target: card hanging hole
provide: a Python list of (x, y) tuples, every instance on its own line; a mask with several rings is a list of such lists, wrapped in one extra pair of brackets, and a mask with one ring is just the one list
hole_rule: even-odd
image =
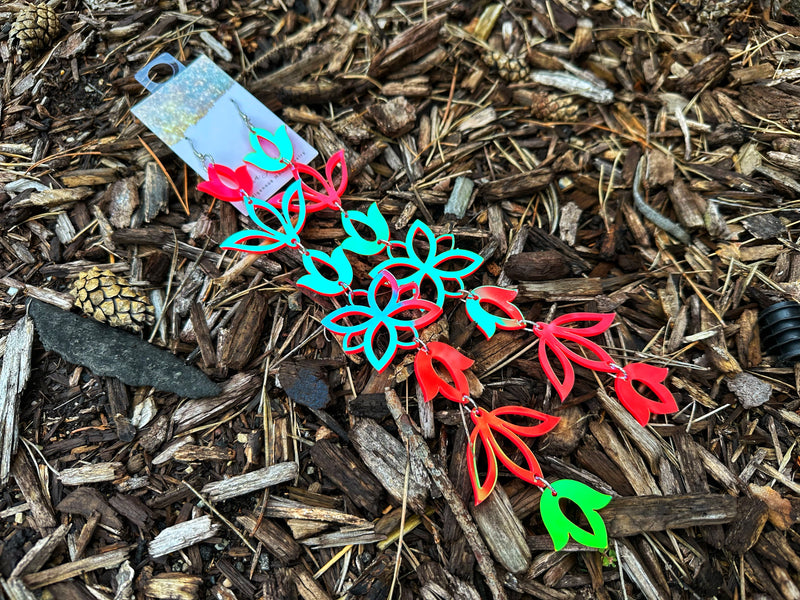
[(185, 68), (180, 62), (168, 53), (163, 53), (147, 64), (135, 74), (135, 78), (149, 93), (154, 93), (171, 79)]

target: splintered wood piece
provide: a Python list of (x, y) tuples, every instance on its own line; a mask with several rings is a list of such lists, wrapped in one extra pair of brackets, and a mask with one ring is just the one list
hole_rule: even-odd
[(618, 558), (621, 565), (626, 574), (634, 581), (647, 600), (662, 600), (664, 593), (656, 583), (653, 577), (643, 563), (637, 552), (634, 549), (625, 539), (614, 546), (618, 551)]
[(73, 514), (80, 514), (89, 520), (94, 512), (99, 512), (102, 516), (101, 523), (106, 527), (110, 528), (116, 532), (121, 531), (123, 524), (116, 512), (105, 500), (103, 495), (95, 488), (81, 487), (68, 494), (56, 507), (60, 513)]
[(445, 215), (450, 215), (458, 219), (463, 218), (470, 203), (474, 187), (474, 183), (471, 179), (461, 176), (456, 178), (449, 198), (444, 208)]
[(610, 537), (628, 537), (644, 532), (732, 523), (741, 516), (740, 504), (741, 500), (728, 495), (714, 494), (692, 494), (688, 495), (617, 497), (601, 513)]
[(205, 515), (163, 529), (148, 545), (150, 555), (155, 558), (192, 546), (217, 534), (222, 525), (213, 522), (210, 516)]
[(659, 459), (664, 455), (662, 447), (654, 435), (647, 429), (641, 426), (630, 413), (617, 400), (610, 397), (601, 387), (597, 396), (604, 410), (608, 412), (617, 424), (633, 442), (645, 457), (652, 472), (658, 474)]
[(5, 340), (5, 350), (0, 378), (0, 487), (5, 487), (11, 471), (12, 459), (17, 448), (18, 440), (18, 416), (19, 402), (30, 375), (31, 357), (34, 330), (33, 321), (27, 315), (17, 322)]
[(292, 480), (298, 475), (298, 468), (296, 462), (283, 462), (245, 474), (234, 476), (224, 480), (209, 483), (202, 488), (201, 493), (214, 503), (246, 494)]
[(30, 464), (26, 452), (17, 452), (11, 467), (11, 472), (30, 509), (33, 525), (42, 536), (48, 535), (58, 524), (55, 518), (49, 495), (45, 495), (42, 491), (40, 478)]
[(681, 176), (674, 180), (672, 187), (669, 190), (670, 199), (680, 222), (689, 230), (696, 230), (704, 227), (704, 215), (706, 211), (706, 204), (704, 199), (698, 194), (689, 189), (686, 183)]
[(554, 249), (532, 252), (523, 252), (508, 257), (504, 266), (504, 271), (510, 279), (520, 281), (546, 281), (562, 279), (570, 274), (570, 269), (563, 255)]
[(10, 600), (37, 600), (37, 596), (30, 591), (21, 580), (12, 578), (7, 581), (4, 578), (0, 577), (0, 588)]
[(108, 501), (111, 506), (132, 523), (141, 529), (145, 529), (155, 520), (155, 515), (153, 511), (140, 500), (138, 496), (120, 494), (116, 494)]
[(107, 462), (88, 465), (80, 467), (64, 469), (60, 472), (60, 479), (62, 484), (66, 486), (79, 486), (87, 484), (113, 481), (121, 476), (124, 472), (124, 467), (122, 463), (118, 462)]
[(200, 350), (204, 365), (207, 369), (216, 365), (216, 353), (213, 344), (209, 327), (205, 313), (200, 303), (194, 301), (190, 307), (190, 317), (195, 336)]
[(606, 453), (617, 465), (637, 494), (642, 495), (660, 495), (661, 491), (655, 481), (640, 455), (629, 450), (621, 441), (607, 422), (592, 421), (589, 426), (594, 436)]
[(406, 470), (410, 469), (408, 480), (407, 499), (409, 505), (416, 513), (423, 514), (430, 484), (428, 476), (415, 459), (409, 457), (402, 443), (371, 419), (362, 419), (351, 431), (351, 441), (365, 464), (394, 500), (399, 503), (403, 502), (405, 488)]
[(180, 462), (228, 461), (235, 459), (235, 451), (231, 448), (226, 448), (215, 446), (202, 446), (191, 444), (181, 446), (174, 452), (173, 459)]
[(130, 551), (132, 547), (124, 547), (67, 563), (25, 576), (21, 579), (29, 589), (37, 589), (100, 569), (110, 569), (116, 567), (128, 558)]
[(518, 517), (514, 513), (510, 502), (502, 486), (496, 485), (491, 494), (480, 504), (472, 508), (472, 513), (484, 539), (498, 562), (509, 571), (516, 574), (524, 573), (530, 564), (531, 558), (531, 553), (525, 541), (524, 528)]
[(238, 308), (229, 332), (219, 348), (219, 365), (238, 370), (242, 370), (254, 356), (261, 346), (261, 334), (267, 319), (268, 305), (266, 295), (260, 292), (253, 292), (248, 294), (245, 300)]
[(320, 440), (310, 449), (312, 461), (351, 501), (371, 515), (377, 515), (383, 491), (381, 484), (358, 457), (346, 448), (341, 447), (330, 440)]
[(529, 196), (547, 187), (552, 180), (553, 174), (551, 170), (547, 169), (543, 171), (530, 171), (513, 175), (484, 184), (480, 187), (479, 192), (482, 198), (489, 202), (506, 200), (517, 197), (524, 196)]
[(380, 77), (395, 71), (435, 49), (439, 39), (439, 31), (446, 16), (444, 13), (423, 21), (397, 35), (387, 47), (373, 56), (367, 73), (371, 77)]
[(180, 573), (160, 573), (146, 580), (144, 587), (144, 593), (146, 597), (161, 600), (197, 600), (200, 596), (199, 594), (202, 583), (202, 579), (197, 576)]
[(305, 600), (333, 600), (329, 594), (325, 590), (317, 581), (307, 567), (301, 564), (294, 566), (291, 570), (294, 580), (295, 585), (300, 596)]
[(517, 286), (519, 300), (532, 301), (544, 301), (549, 302), (564, 301), (568, 302), (584, 300), (585, 301), (592, 300), (603, 293), (603, 282), (598, 278), (575, 278), (573, 279), (563, 279), (544, 282), (520, 282)]
[(303, 541), (303, 545), (309, 545), (315, 549), (330, 548), (352, 545), (367, 544), (382, 542), (388, 538), (385, 534), (376, 532), (373, 525), (362, 527), (343, 528), (337, 531), (310, 538)]
[(262, 383), (262, 375), (254, 372), (244, 372), (233, 375), (224, 385), (222, 392), (219, 396), (183, 403), (173, 412), (172, 417), (175, 433), (181, 433), (213, 418), (237, 404), (244, 401), (249, 400)]
[(159, 213), (163, 211), (168, 212), (168, 206), (169, 184), (164, 173), (156, 162), (150, 161), (145, 166), (145, 176), (141, 191), (141, 198), (142, 202), (141, 211), (141, 217), (146, 223), (150, 223)]
[(359, 526), (365, 526), (369, 524), (367, 520), (357, 516), (329, 508), (311, 506), (296, 501), (275, 496), (271, 496), (263, 512), (265, 516), (276, 518), (291, 519), (296, 521), (305, 520), (325, 522), (327, 524), (336, 523)]
[(129, 400), (127, 389), (124, 383), (115, 377), (105, 377), (109, 403), (111, 410), (111, 416), (114, 421), (119, 439), (124, 442), (129, 442), (133, 440), (136, 434), (136, 428), (132, 425), (128, 416)]
[(38, 571), (48, 560), (56, 548), (65, 538), (71, 527), (69, 524), (62, 524), (50, 534), (40, 539), (36, 543), (23, 557), (15, 566), (9, 577), (11, 579), (17, 578), (25, 574)]
[(757, 498), (744, 497), (740, 499), (740, 514), (733, 524), (727, 531), (727, 535), (725, 539), (725, 548), (731, 552), (738, 555), (743, 554), (755, 545), (759, 538), (768, 519), (768, 509), (767, 504)]
[(98, 511), (94, 511), (87, 520), (87, 521), (81, 530), (75, 543), (75, 550), (73, 558), (77, 559), (82, 558), (85, 551), (94, 534), (94, 532), (102, 517), (101, 513)]
[(300, 556), (301, 548), (293, 538), (269, 518), (259, 518), (257, 514), (237, 516), (237, 522), (245, 528), (247, 534), (251, 535), (263, 543), (267, 551), (285, 565), (290, 564)]

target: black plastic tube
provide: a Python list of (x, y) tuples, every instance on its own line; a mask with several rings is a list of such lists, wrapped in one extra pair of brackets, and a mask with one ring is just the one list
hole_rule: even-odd
[(785, 301), (773, 305), (761, 311), (759, 317), (760, 336), (762, 344), (767, 353), (777, 355), (782, 363), (794, 363), (800, 361), (800, 303), (792, 301)]

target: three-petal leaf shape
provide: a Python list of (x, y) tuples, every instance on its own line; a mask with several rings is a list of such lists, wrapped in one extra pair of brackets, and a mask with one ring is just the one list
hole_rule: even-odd
[[(615, 314), (585, 313), (571, 313), (560, 316), (549, 323), (539, 322), (534, 328), (534, 333), (540, 338), (539, 353), (539, 360), (546, 375), (563, 401), (573, 388), (575, 376), (571, 361), (590, 369), (605, 372), (613, 372), (613, 361), (608, 353), (597, 344), (584, 338), (597, 335), (607, 330), (615, 318)], [(596, 356), (596, 360), (589, 359), (569, 348), (560, 340), (566, 340), (577, 344)], [(561, 366), (563, 373), (563, 380), (559, 380), (551, 364), (548, 350), (553, 353)], [(593, 326), (581, 328), (563, 326), (575, 322), (596, 322)]]
[[(344, 193), (348, 183), (348, 173), (343, 149), (330, 156), (325, 168), (325, 179), (320, 175), (318, 171), (300, 162), (292, 163), (293, 176), (300, 181), (303, 189), (307, 204), (307, 212), (311, 213), (328, 208), (337, 210), (341, 208), (341, 198)], [(341, 167), (341, 176), (339, 186), (334, 185), (334, 171), (337, 166)], [(314, 186), (310, 185), (303, 180), (303, 176), (310, 177), (313, 181)]]
[[(463, 355), (454, 348), (445, 343), (432, 341), (426, 344), (428, 350), (422, 349), (415, 356), (414, 367), (415, 373), (425, 401), (429, 401), (439, 393), (450, 400), (461, 403), (466, 403), (465, 396), (469, 396), (469, 386), (464, 372), (475, 362)], [(452, 385), (448, 383), (435, 371), (434, 361), (440, 363), (448, 373), (452, 381)]]
[[(523, 316), (519, 308), (512, 303), (518, 293), (514, 290), (493, 286), (481, 286), (471, 291), (465, 300), (466, 313), (487, 338), (491, 338), (498, 328), (505, 330), (514, 330), (524, 328)], [(501, 310), (506, 316), (505, 318), (497, 316), (489, 312), (480, 305), (485, 302)]]
[[(378, 254), (384, 250), (390, 237), (389, 225), (375, 202), (368, 207), (366, 214), (356, 211), (342, 212), (342, 225), (348, 236), (342, 243), (341, 248), (357, 254), (367, 256)], [(375, 239), (371, 240), (365, 238), (355, 229), (354, 221), (367, 226), (374, 233)]]
[[(253, 152), (246, 155), (243, 161), (253, 165), (264, 171), (273, 173), (282, 171), (290, 166), (294, 157), (294, 149), (288, 134), (286, 125), (281, 125), (273, 134), (264, 129), (253, 128), (248, 136)], [(273, 157), (266, 153), (262, 145), (263, 141), (267, 141), (277, 148), (278, 158)]]
[[(625, 366), (624, 373), (616, 376), (615, 383), (615, 390), (620, 401), (643, 427), (647, 425), (650, 414), (666, 414), (677, 412), (678, 408), (674, 396), (663, 383), (668, 373), (668, 369), (641, 363), (634, 363)], [(634, 382), (640, 382), (650, 389), (656, 397), (658, 401), (648, 398), (634, 388)]]
[[(436, 290), (436, 303), (441, 307), (446, 297), (459, 297), (464, 287), (462, 280), (477, 270), (484, 260), (474, 252), (454, 248), (454, 237), (449, 234), (436, 237), (425, 223), (417, 220), (410, 226), (405, 242), (393, 241), (390, 246), (390, 258), (376, 266), (370, 273), (373, 277), (382, 270), (402, 269), (407, 268), (413, 270), (410, 275), (398, 278), (398, 282), (402, 285), (412, 282), (421, 287), (425, 280), (432, 282)], [(447, 281), (458, 282), (459, 291), (447, 291), (444, 284)], [(442, 268), (457, 261), (466, 261), (466, 265), (453, 270)], [(416, 240), (427, 245), (427, 251), (414, 249)], [(440, 253), (437, 246), (444, 242), (451, 248)], [(401, 248), (407, 256), (394, 256), (394, 251)]]
[[(322, 319), (322, 325), (335, 334), (344, 335), (343, 348), (346, 353), (364, 352), (367, 359), (376, 370), (382, 371), (390, 364), (399, 348), (411, 349), (418, 343), (414, 340), (406, 342), (399, 340), (399, 332), (404, 331), (414, 332), (436, 320), (442, 314), (442, 309), (434, 303), (419, 297), (419, 291), (415, 284), (409, 283), (401, 285), (390, 272), (386, 271), (373, 279), (368, 290), (355, 290), (350, 294), (351, 303), (334, 311)], [(377, 350), (378, 334), (385, 330), (388, 336), (387, 348), (382, 354)], [(390, 299), (383, 305), (379, 304), (378, 294), (384, 286), (390, 287)], [(422, 316), (414, 318), (402, 318), (402, 313), (409, 310), (419, 310), (423, 312)], [(358, 299), (366, 299), (366, 305), (352, 303)], [(346, 324), (347, 320), (354, 321), (354, 324)], [(410, 297), (401, 299), (410, 293)]]
[[(248, 196), (245, 197), (245, 207), (248, 215), (260, 229), (242, 230), (228, 237), (220, 244), (220, 248), (252, 253), (267, 253), (276, 251), (285, 246), (294, 247), (300, 247), (299, 234), (304, 224), (306, 215), (304, 199), (300, 183), (296, 181), (286, 188), (282, 196), (280, 210), (273, 205), (270, 200), (262, 200)], [(267, 225), (255, 211), (262, 208), (279, 221), (279, 229)], [(295, 224), (291, 219), (292, 215), (290, 209), (292, 203), (298, 206)], [(262, 240), (262, 245), (249, 244), (249, 240)]]
[[(560, 419), (535, 410), (519, 406), (505, 406), (490, 412), (482, 409), (473, 409), (470, 414), (475, 427), (471, 433), (467, 451), (467, 466), (475, 497), (475, 505), (479, 504), (489, 496), (497, 481), (497, 458), (516, 476), (532, 484), (539, 485), (542, 474), (539, 464), (529, 447), (518, 436), (531, 437), (541, 436), (554, 428)], [(495, 438), (493, 432), (497, 432), (507, 439), (519, 450), (527, 464), (527, 468), (519, 466), (502, 449)], [(487, 473), (483, 483), (480, 482), (476, 459), (479, 438), (487, 457)], [(522, 426), (503, 420), (498, 416), (510, 414), (530, 418), (541, 422), (533, 426)]]
[[(543, 491), (540, 501), (540, 510), (543, 521), (553, 542), (556, 551), (561, 550), (568, 542), (570, 536), (577, 542), (586, 546), (602, 549), (607, 547), (608, 543), (607, 531), (604, 521), (597, 511), (608, 505), (612, 497), (597, 491), (578, 481), (564, 479), (555, 481), (551, 485), (554, 493)], [(570, 500), (579, 506), (592, 530), (588, 531), (573, 523), (563, 512), (560, 504), (561, 499)]]
[[(352, 267), (345, 254), (343, 249), (340, 245), (328, 255), (318, 250), (307, 250), (303, 257), (303, 264), (308, 272), (297, 281), (297, 285), (301, 286), (326, 296), (333, 296), (341, 294), (349, 287), (353, 279), (353, 272)], [(321, 274), (315, 263), (321, 263), (336, 272), (336, 279), (328, 279)]]
[[(241, 201), (246, 196), (252, 194), (253, 182), (246, 165), (241, 166), (235, 170), (229, 168), (220, 164), (211, 164), (208, 168), (208, 180), (198, 184), (197, 189), (202, 192), (210, 195), (220, 200), (231, 202)], [(222, 178), (233, 184), (231, 188)]]

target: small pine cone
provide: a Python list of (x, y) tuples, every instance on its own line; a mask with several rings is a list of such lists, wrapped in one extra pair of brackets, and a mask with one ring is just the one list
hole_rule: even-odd
[(11, 46), (19, 46), (19, 52), (31, 52), (47, 48), (55, 39), (61, 30), (61, 26), (55, 11), (50, 7), (44, 4), (29, 6), (19, 11), (15, 20), (9, 32), (9, 42)]
[(496, 68), (500, 77), (506, 81), (514, 83), (521, 81), (527, 78), (530, 72), (527, 65), (524, 57), (512, 57), (498, 51), (484, 53), (483, 62), (490, 67)]
[(107, 270), (101, 271), (96, 267), (82, 272), (70, 287), (70, 293), (75, 299), (75, 304), (86, 314), (101, 322), (117, 327), (127, 328), (139, 333), (143, 327), (152, 325), (154, 321), (154, 308), (147, 297), (138, 293), (126, 283), (124, 279)]
[(533, 92), (528, 99), (530, 102), (531, 111), (534, 118), (546, 121), (556, 121), (571, 122), (577, 120), (577, 114), (580, 108), (580, 104), (573, 97), (560, 95), (555, 93), (537, 92)]

